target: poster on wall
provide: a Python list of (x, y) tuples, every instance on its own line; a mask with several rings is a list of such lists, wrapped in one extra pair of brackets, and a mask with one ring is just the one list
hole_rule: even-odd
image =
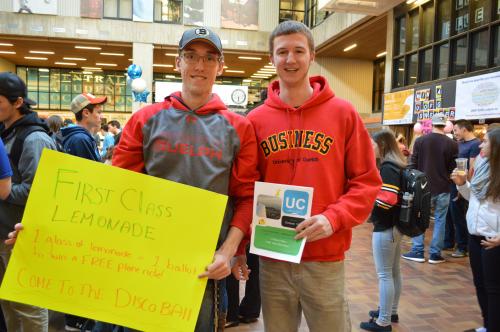
[(31, 1), (27, 0), (13, 0), (13, 12), (22, 13), (34, 14), (38, 14), (57, 15), (57, 4), (58, 0)]
[(456, 107), (456, 119), (475, 119), (496, 118), (500, 118), (500, 72), (486, 74), (457, 80), (456, 93), (456, 99), (455, 103)]
[(259, 0), (221, 0), (221, 27), (224, 28), (239, 29), (254, 30), (258, 30), (258, 14)]
[(81, 17), (91, 18), (95, 18), (98, 19), (102, 18), (103, 8), (103, 0), (81, 0), (80, 12)]
[[(383, 125), (409, 124), (413, 122), (414, 94), (414, 89), (405, 90), (389, 93), (384, 94)], [(422, 97), (420, 95), (419, 99)]]
[[(248, 102), (248, 86), (232, 85), (219, 85), (217, 84), (213, 86), (212, 91), (218, 95), (225, 105), (230, 106), (235, 106), (246, 107)], [(162, 102), (164, 98), (168, 96), (172, 93), (177, 91), (181, 91), (182, 87), (182, 83), (178, 82), (155, 82), (155, 102)]]
[(153, 22), (153, 0), (133, 0), (133, 19), (134, 21), (145, 22)]
[(202, 26), (204, 17), (203, 16), (203, 11), (204, 7), (203, 4), (203, 0), (183, 0), (183, 25), (191, 25)]

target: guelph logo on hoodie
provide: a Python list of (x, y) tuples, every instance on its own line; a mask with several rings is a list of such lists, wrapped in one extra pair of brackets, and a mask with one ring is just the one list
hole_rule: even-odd
[(311, 130), (289, 130), (287, 131), (283, 131), (272, 135), (262, 140), (259, 144), (266, 158), (267, 157), (274, 153), (290, 149), (305, 149), (315, 151), (323, 155), (328, 154), (334, 141), (333, 138), (324, 133)]

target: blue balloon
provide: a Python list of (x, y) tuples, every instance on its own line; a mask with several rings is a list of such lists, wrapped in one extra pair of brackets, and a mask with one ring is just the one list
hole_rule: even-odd
[(131, 64), (127, 69), (127, 73), (128, 75), (132, 80), (137, 78), (141, 77), (142, 73), (142, 70), (140, 66), (135, 64)]
[(143, 103), (147, 102), (147, 98), (150, 93), (147, 89), (140, 93), (139, 93), (132, 91), (132, 92), (134, 99), (135, 102), (143, 102)]

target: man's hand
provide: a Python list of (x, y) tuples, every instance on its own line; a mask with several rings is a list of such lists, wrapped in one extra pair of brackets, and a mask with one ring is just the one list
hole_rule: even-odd
[(5, 244), (10, 245), (14, 245), (17, 239), (17, 234), (18, 236), (19, 232), (23, 230), (23, 226), (21, 223), (17, 223), (14, 227), (14, 231), (10, 232), (8, 235), (8, 239), (4, 241)]
[(333, 229), (328, 219), (322, 214), (318, 214), (307, 219), (302, 222), (296, 227), (296, 232), (299, 234), (294, 238), (296, 239), (308, 238), (305, 241), (310, 242), (322, 239), (331, 236), (333, 233)]
[(219, 249), (214, 255), (212, 263), (206, 267), (206, 271), (198, 276), (200, 278), (206, 278), (211, 279), (220, 280), (226, 277), (231, 274), (231, 270), (230, 261), (231, 258), (221, 253)]
[(234, 277), (238, 280), (247, 280), (249, 279), (249, 275), (251, 271), (248, 267), (247, 263), (247, 259), (246, 255), (239, 255), (241, 256), (236, 256), (233, 265), (231, 269), (231, 271)]
[(467, 176), (468, 175), (459, 173), (457, 169), (454, 169), (452, 173), (450, 178), (455, 184), (460, 186), (465, 184), (467, 180)]
[(481, 243), (481, 245), (485, 247), (486, 250), (496, 248), (494, 247), (500, 246), (500, 235), (498, 235), (494, 237), (487, 237), (486, 240), (482, 240)]

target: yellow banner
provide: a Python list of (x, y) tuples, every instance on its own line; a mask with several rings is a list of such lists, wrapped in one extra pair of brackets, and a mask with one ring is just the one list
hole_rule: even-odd
[(193, 331), (207, 280), (196, 278), (212, 260), (227, 200), (227, 196), (48, 150), (44, 150), (33, 184), (23, 219), (24, 228), (15, 246), (0, 291), (0, 298), (29, 304), (147, 331)]
[(413, 116), (414, 94), (414, 89), (410, 89), (406, 90), (389, 93), (384, 94), (383, 124), (405, 124), (412, 123)]

